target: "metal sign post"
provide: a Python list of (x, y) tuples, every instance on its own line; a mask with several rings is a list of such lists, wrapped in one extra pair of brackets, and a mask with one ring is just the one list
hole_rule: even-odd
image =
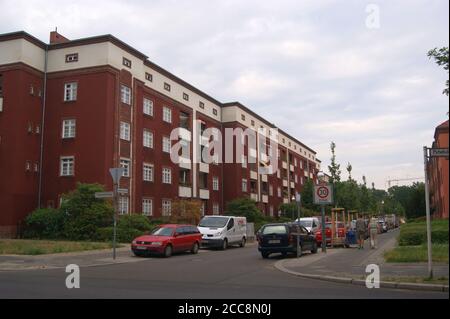
[(320, 185), (314, 186), (314, 203), (320, 205), (321, 205), (321, 213), (322, 243), (322, 252), (326, 254), (326, 238), (325, 215), (325, 205), (333, 204), (333, 184), (321, 183)]
[[(300, 218), (301, 200), (301, 194), (297, 192), (295, 197), (297, 205), (297, 219), (300, 226)], [(297, 235), (297, 258), (301, 257), (300, 256), (300, 250), (299, 252), (300, 244), (300, 235)]]
[(120, 179), (123, 174), (124, 168), (111, 168), (110, 171), (113, 181), (113, 193), (114, 209), (113, 230), (113, 258), (115, 261), (116, 257), (116, 251), (117, 229), (117, 225), (118, 205), (119, 185)]
[(431, 229), (431, 220), (430, 209), (429, 192), (428, 171), (427, 166), (429, 158), (440, 157), (449, 157), (449, 148), (429, 148), (425, 146), (423, 147), (424, 157), (424, 163), (425, 185), (425, 191), (426, 211), (427, 233), (427, 250), (428, 266), (428, 270), (429, 278), (433, 278), (432, 259), (432, 252)]

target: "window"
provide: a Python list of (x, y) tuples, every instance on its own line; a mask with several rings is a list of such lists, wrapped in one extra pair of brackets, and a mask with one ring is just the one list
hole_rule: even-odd
[(128, 214), (129, 210), (129, 198), (127, 197), (120, 196), (119, 199), (119, 214), (123, 215)]
[(298, 183), (298, 175), (295, 175), (294, 178), (295, 179), (295, 183)]
[(277, 192), (278, 197), (281, 197), (281, 189), (282, 188), (278, 187)]
[(143, 113), (146, 115), (153, 116), (153, 101), (149, 99), (145, 98), (143, 100)]
[(37, 172), (39, 171), (39, 164), (38, 163), (34, 163), (34, 171)]
[(220, 207), (218, 203), (214, 203), (213, 206), (213, 215), (219, 215)]
[(78, 53), (74, 53), (70, 54), (67, 54), (65, 57), (65, 61), (66, 63), (77, 62), (78, 60)]
[(304, 181), (303, 177), (300, 177), (300, 184), (302, 184), (303, 186)]
[(26, 163), (25, 167), (26, 171), (30, 171), (31, 169), (31, 162), (30, 161), (26, 161)]
[(246, 179), (242, 179), (242, 190), (243, 192), (247, 192), (247, 181)]
[(166, 83), (164, 83), (164, 88), (165, 90), (170, 92), (171, 91), (171, 87), (170, 84)]
[(162, 183), (167, 184), (171, 184), (171, 169), (169, 168), (163, 168), (162, 171)]
[(126, 104), (131, 105), (131, 89), (128, 87), (124, 85), (121, 85), (121, 102)]
[(62, 131), (62, 138), (73, 138), (75, 137), (76, 127), (76, 120), (74, 119), (69, 119), (67, 120), (63, 120)]
[(60, 162), (60, 176), (74, 176), (74, 157), (72, 156), (70, 157), (61, 157)]
[(153, 201), (152, 199), (144, 198), (142, 201), (142, 212), (144, 216), (152, 216), (153, 214)]
[(246, 119), (244, 114), (241, 114), (241, 120), (244, 121), (246, 120), (244, 119)]
[(150, 131), (146, 129), (144, 129), (143, 132), (143, 146), (147, 148), (153, 148), (153, 133)]
[(269, 212), (270, 216), (272, 216), (273, 218), (274, 214), (274, 207), (271, 205), (269, 208)]
[(36, 134), (40, 134), (40, 126), (38, 125), (36, 125), (35, 132)]
[(205, 106), (204, 102), (200, 101), (199, 104), (199, 106), (202, 110), (203, 108), (204, 110)]
[(169, 137), (164, 136), (162, 141), (163, 147), (162, 147), (163, 152), (168, 153), (170, 153), (171, 147), (171, 142)]
[(150, 82), (154, 81), (153, 80), (153, 78), (152, 74), (148, 73), (145, 73), (145, 79)]
[(123, 57), (123, 65), (129, 68), (131, 68), (132, 64), (131, 60), (127, 59), (128, 58)]
[(303, 169), (303, 162), (304, 161), (300, 160), (300, 168)]
[(144, 181), (153, 182), (153, 165), (151, 164), (144, 163), (143, 166), (143, 179)]
[(277, 178), (281, 178), (280, 170), (278, 168), (277, 173)]
[(71, 82), (73, 83), (66, 83), (64, 86), (64, 101), (76, 101), (77, 97), (77, 83), (75, 82)]
[(220, 190), (219, 189), (219, 178), (217, 177), (213, 177), (213, 181), (212, 182), (213, 186), (213, 190), (216, 191)]
[(128, 159), (123, 158), (121, 159), (120, 160), (120, 167), (125, 169), (124, 170), (122, 176), (123, 177), (130, 177), (130, 160)]
[(163, 107), (163, 121), (168, 122), (166, 123), (171, 123), (172, 121), (172, 113), (171, 109), (167, 107)]
[(167, 199), (163, 199), (162, 202), (162, 215), (165, 216), (170, 216), (171, 214), (171, 200)]
[(180, 128), (185, 128), (183, 129), (189, 130), (190, 128), (190, 123), (189, 114), (184, 112), (180, 112), (179, 119), (179, 124)]
[(247, 160), (245, 156), (242, 156), (242, 166), (243, 168), (247, 168)]
[(30, 95), (34, 95), (34, 89), (33, 85), (30, 85)]
[(218, 114), (218, 112), (216, 108), (213, 108), (213, 113), (216, 117)]
[(254, 126), (255, 126), (255, 121), (253, 120), (251, 120), (251, 125)]
[(269, 185), (269, 196), (273, 196), (273, 186), (271, 185)]
[(203, 172), (199, 172), (198, 178), (199, 184), (199, 188), (204, 189), (208, 189), (208, 174)]
[(130, 124), (126, 122), (121, 122), (120, 125), (120, 138), (123, 140), (130, 141)]
[(185, 101), (189, 101), (189, 95), (187, 93), (183, 93), (183, 98)]
[(179, 184), (182, 186), (188, 187), (191, 185), (190, 182), (190, 170), (188, 169), (181, 168), (179, 172)]

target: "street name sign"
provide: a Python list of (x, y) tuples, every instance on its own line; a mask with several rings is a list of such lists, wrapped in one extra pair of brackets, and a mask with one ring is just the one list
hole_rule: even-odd
[(430, 157), (449, 157), (449, 149), (447, 148), (431, 148), (430, 151)]
[(323, 205), (332, 204), (333, 202), (333, 188), (332, 184), (322, 184), (314, 186), (314, 203), (319, 205)]
[(120, 188), (119, 187), (118, 192), (119, 194), (124, 195), (128, 194), (128, 189)]
[(95, 194), (95, 198), (101, 199), (102, 198), (113, 198), (113, 192), (96, 192)]

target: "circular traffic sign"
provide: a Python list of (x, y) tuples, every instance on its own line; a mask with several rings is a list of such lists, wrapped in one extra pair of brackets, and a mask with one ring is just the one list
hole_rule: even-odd
[(317, 189), (317, 194), (319, 198), (324, 199), (328, 197), (329, 193), (329, 191), (327, 187), (322, 186)]

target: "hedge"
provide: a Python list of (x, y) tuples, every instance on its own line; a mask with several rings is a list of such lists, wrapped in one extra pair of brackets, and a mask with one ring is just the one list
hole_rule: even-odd
[[(425, 244), (427, 241), (426, 223), (420, 222), (422, 223), (416, 222), (403, 225), (400, 230), (399, 243), (400, 246), (412, 246)], [(449, 240), (449, 236), (448, 221), (437, 220), (432, 222), (432, 231), (431, 233), (432, 243), (439, 244), (448, 244)]]

